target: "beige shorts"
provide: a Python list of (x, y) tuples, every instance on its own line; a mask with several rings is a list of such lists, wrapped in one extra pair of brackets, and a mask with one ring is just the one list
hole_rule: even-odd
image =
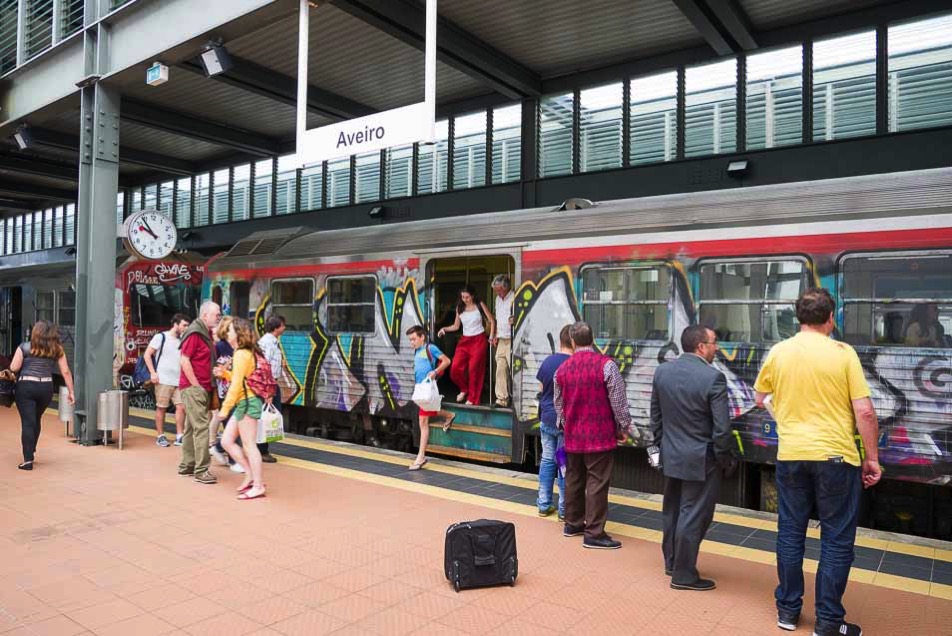
[(170, 402), (177, 406), (182, 405), (182, 400), (179, 388), (171, 385), (166, 385), (160, 384), (155, 386), (156, 407), (165, 409), (169, 407)]

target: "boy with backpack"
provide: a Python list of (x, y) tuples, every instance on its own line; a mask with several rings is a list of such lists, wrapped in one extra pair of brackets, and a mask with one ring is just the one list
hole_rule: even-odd
[[(451, 364), (450, 358), (441, 352), (435, 345), (428, 343), (425, 329), (418, 325), (408, 329), (406, 333), (410, 344), (414, 349), (414, 369), (415, 383), (419, 384), (428, 380), (435, 381), (437, 377), (441, 376)], [(429, 421), (431, 417), (443, 417), (443, 431), (448, 429), (455, 414), (445, 411), (425, 411), (421, 409), (419, 413), (420, 441), (418, 454), (414, 462), (410, 465), (409, 470), (414, 471), (419, 470), (428, 462), (425, 455), (429, 436)]]

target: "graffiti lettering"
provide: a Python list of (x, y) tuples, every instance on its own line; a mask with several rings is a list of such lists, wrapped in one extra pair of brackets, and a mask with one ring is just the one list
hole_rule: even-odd
[(171, 264), (159, 263), (154, 266), (154, 271), (160, 282), (165, 283), (173, 282), (181, 280), (186, 281), (190, 281), (192, 276), (191, 272), (188, 266), (184, 264)]

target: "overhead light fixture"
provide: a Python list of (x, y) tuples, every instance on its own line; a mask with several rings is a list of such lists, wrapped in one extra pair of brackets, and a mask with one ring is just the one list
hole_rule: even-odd
[(179, 234), (179, 238), (182, 240), (188, 240), (194, 237), (196, 235), (191, 231), (186, 231)]
[(19, 127), (13, 134), (13, 138), (20, 150), (25, 150), (31, 148), (34, 142), (29, 126), (25, 124)]
[(228, 52), (219, 41), (218, 43), (210, 43), (206, 49), (200, 55), (206, 76), (211, 77), (226, 72), (232, 68), (233, 63)]
[(370, 209), (368, 213), (369, 217), (375, 219), (384, 217), (385, 211), (385, 206), (375, 206)]
[(727, 168), (727, 175), (734, 178), (740, 178), (746, 175), (749, 170), (749, 162), (746, 160), (738, 160), (736, 161), (731, 161)]
[(581, 198), (569, 198), (562, 203), (557, 209), (557, 211), (569, 211), (587, 209), (595, 206), (596, 204), (589, 199)]
[(67, 247), (64, 251), (64, 254), (68, 256), (73, 256), (75, 255), (77, 251), (75, 247), (69, 246), (71, 247)]

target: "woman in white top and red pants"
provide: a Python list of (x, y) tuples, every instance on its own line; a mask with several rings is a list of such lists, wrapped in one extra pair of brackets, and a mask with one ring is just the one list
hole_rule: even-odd
[(473, 288), (467, 284), (460, 292), (454, 324), (439, 331), (438, 336), (442, 338), (445, 333), (458, 331), (462, 327), (463, 334), (458, 343), (455, 350), (450, 371), (450, 377), (460, 390), (457, 401), (472, 405), (478, 404), (481, 398), (488, 358), (488, 340), (483, 322), (484, 318), (490, 323), (490, 339), (495, 332), (495, 321), (486, 304), (477, 297)]

